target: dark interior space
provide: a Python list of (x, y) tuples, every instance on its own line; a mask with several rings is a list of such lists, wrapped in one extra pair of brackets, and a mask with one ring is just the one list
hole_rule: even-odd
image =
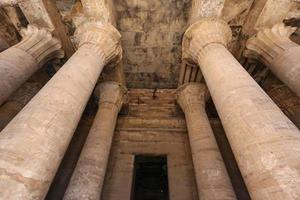
[(133, 182), (134, 180), (132, 195), (132, 200), (169, 200), (168, 182), (167, 161), (167, 156), (149, 156), (137, 155), (135, 156), (134, 177)]

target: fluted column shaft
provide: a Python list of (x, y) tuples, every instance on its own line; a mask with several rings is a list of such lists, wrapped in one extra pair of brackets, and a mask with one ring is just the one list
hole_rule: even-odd
[(118, 32), (110, 25), (97, 22), (87, 22), (79, 28), (77, 35), (80, 41), (79, 49), (57, 73), (8, 125), (0, 134), (0, 199), (44, 199), (48, 189), (80, 118), (104, 65), (121, 53), (119, 44), (120, 36)]
[(289, 39), (290, 36), (297, 28), (287, 27), (282, 23), (281, 24), (277, 24), (270, 29), (265, 29), (258, 32), (257, 36), (252, 38), (248, 40), (246, 45), (247, 49), (245, 52), (245, 56), (254, 59), (258, 59), (263, 63), (283, 82), (293, 91), (300, 97), (300, 45), (293, 42)]
[(15, 45), (0, 53), (0, 105), (19, 87), (35, 72), (47, 62), (51, 59), (63, 57), (63, 53), (61, 49), (61, 45), (59, 41), (53, 38), (51, 34), (44, 29), (39, 29), (35, 27), (30, 25), (27, 29), (22, 32), (23, 36), (23, 40), (19, 43)]
[(252, 199), (270, 200), (293, 199), (300, 199), (300, 132), (295, 126), (281, 111), (244, 69), (226, 48), (226, 44), (230, 39), (231, 31), (227, 24), (219, 20), (207, 19), (194, 24), (186, 31), (184, 42), (184, 56), (198, 62), (223, 125), (227, 136)]
[(65, 200), (72, 200), (93, 199), (97, 200), (100, 199), (103, 184), (111, 146), (118, 113), (122, 105), (123, 100), (127, 90), (117, 83), (115, 82), (106, 82), (101, 84), (99, 88), (100, 95), (99, 98), (99, 108), (88, 136), (68, 187), (64, 197)]
[(199, 199), (204, 200), (231, 200), (236, 199), (236, 197), (222, 158), (205, 110), (205, 104), (208, 94), (206, 87), (202, 84), (190, 83), (179, 87), (177, 94), (177, 100), (184, 112), (186, 120), (194, 167), (196, 178)]

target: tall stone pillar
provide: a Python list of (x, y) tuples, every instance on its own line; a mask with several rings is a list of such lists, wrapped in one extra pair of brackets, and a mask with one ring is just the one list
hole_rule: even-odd
[(61, 49), (61, 45), (59, 41), (52, 37), (51, 33), (50, 33), (44, 29), (38, 29), (37, 27), (29, 25), (28, 28), (22, 31), (23, 39), (21, 42), (15, 45), (0, 53), (0, 105), (19, 87), (35, 72), (39, 69), (48, 61), (55, 58), (59, 58), (63, 57), (63, 52)]
[(116, 82), (104, 82), (97, 88), (99, 93), (99, 108), (90, 131), (76, 167), (64, 197), (65, 200), (100, 199), (101, 193), (106, 171), (112, 141), (116, 123), (119, 110), (120, 110), (126, 93), (126, 89)]
[(270, 200), (291, 199), (295, 200), (300, 198), (300, 132), (295, 126), (282, 112), (252, 78), (226, 48), (227, 43), (231, 40), (231, 31), (227, 23), (217, 19), (205, 19), (195, 23), (189, 27), (185, 34), (183, 44), (183, 55), (185, 59), (198, 63), (202, 72), (217, 110), (241, 172), (252, 199)]
[(189, 83), (180, 87), (177, 92), (177, 101), (183, 110), (185, 115), (190, 143), (196, 178), (199, 199), (210, 200), (231, 200), (236, 199), (235, 194), (228, 175), (221, 155), (217, 144), (205, 110), (205, 105), (208, 95), (208, 91), (204, 85), (195, 83)]
[(258, 32), (256, 37), (251, 38), (248, 40), (246, 45), (247, 49), (245, 52), (245, 56), (250, 58), (259, 60), (264, 64), (283, 82), (294, 92), (300, 97), (300, 45), (293, 42), (289, 39), (290, 35), (297, 29), (290, 27), (286, 26), (282, 23), (277, 24), (271, 28), (264, 29)]
[(41, 90), (5, 128), (0, 134), (0, 199), (27, 199), (36, 200), (44, 198), (76, 127), (78, 122), (100, 74), (105, 64), (120, 58), (121, 51), (120, 42), (120, 34), (112, 25), (94, 21), (88, 21), (81, 26), (77, 32), (77, 36), (79, 40), (79, 49), (55, 75)]

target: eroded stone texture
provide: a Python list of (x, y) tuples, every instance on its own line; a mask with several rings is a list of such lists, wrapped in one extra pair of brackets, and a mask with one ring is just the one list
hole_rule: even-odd
[(201, 69), (223, 125), (227, 136), (250, 194), (253, 199), (261, 199), (265, 200), (272, 199), (300, 199), (300, 135), (299, 131), (295, 126), (272, 101), (251, 77), (227, 50), (226, 45), (230, 39), (231, 31), (224, 21), (213, 19), (206, 19), (193, 24), (187, 31), (184, 38), (183, 46), (186, 56), (198, 63)]
[(280, 23), (270, 28), (259, 31), (256, 37), (249, 39), (246, 46), (245, 56), (246, 56), (252, 59), (257, 59), (262, 62), (283, 82), (300, 97), (300, 56), (300, 46), (289, 39), (290, 36), (297, 28), (287, 27), (282, 23)]
[(21, 0), (1, 0), (0, 5), (0, 7), (5, 6), (14, 6), (18, 4)]
[(0, 134), (0, 198), (5, 199), (43, 199), (53, 178), (70, 140), (104, 65), (120, 56), (121, 49), (119, 44), (120, 40), (120, 36), (117, 30), (113, 26), (94, 21), (88, 21), (78, 30), (77, 35), (79, 39), (79, 49), (43, 88), (24, 108), (9, 124)]
[(199, 199), (210, 200), (231, 200), (236, 199), (236, 197), (229, 178), (221, 155), (218, 147), (205, 110), (205, 104), (208, 97), (208, 91), (204, 85), (195, 83), (190, 83), (182, 86), (178, 89), (177, 100), (185, 114), (193, 160)]
[(200, 19), (210, 17), (220, 17), (222, 10), (224, 6), (225, 0), (192, 0), (192, 7), (190, 12), (189, 23), (191, 24), (199, 20)]
[(0, 52), (10, 47), (9, 46), (9, 45), (5, 38), (1, 35), (0, 36)]
[(10, 20), (11, 20), (1, 8), (0, 10), (0, 52), (1, 52), (13, 45), (17, 43), (19, 38), (18, 39), (18, 34), (16, 30)]
[(55, 58), (61, 58), (63, 55), (60, 42), (54, 38), (52, 36), (49, 32), (44, 29), (38, 29), (37, 27), (29, 25), (28, 28), (23, 30), (23, 40), (19, 43), (12, 47), (0, 53), (0, 77), (1, 75), (0, 84), (0, 105), (22, 84), (35, 72), (40, 68), (48, 61)]
[(26, 82), (14, 93), (10, 96), (7, 100), (0, 108), (0, 131), (2, 131), (5, 127), (21, 110), (33, 97), (33, 96), (37, 94), (42, 87), (44, 85), (36, 82)]
[(117, 26), (122, 35), (122, 43), (124, 47), (124, 56), (123, 60), (125, 76), (127, 80), (128, 87), (139, 88), (176, 88), (178, 81), (178, 73), (180, 65), (181, 51), (181, 42), (182, 36), (187, 24), (188, 16), (188, 10), (190, 6), (190, 1), (158, 0), (144, 0), (140, 1), (126, 0), (115, 0), (115, 6), (117, 21)]
[(109, 23), (114, 25), (116, 24), (115, 17), (112, 7), (112, 0), (81, 0), (85, 14), (86, 17), (88, 17), (96, 19), (106, 23)]
[(255, 28), (256, 30), (260, 30), (264, 28), (270, 28), (274, 25), (283, 21), (288, 14), (291, 9), (296, 6), (297, 2), (296, 0), (266, 0), (263, 9), (259, 15), (255, 24)]
[(105, 82), (100, 84), (99, 88), (96, 89), (99, 90), (99, 107), (92, 126), (82, 151), (78, 162), (64, 197), (65, 200), (86, 199), (99, 199), (100, 197), (104, 180), (112, 141), (116, 123), (118, 114), (125, 97), (126, 91), (122, 86), (115, 82)]

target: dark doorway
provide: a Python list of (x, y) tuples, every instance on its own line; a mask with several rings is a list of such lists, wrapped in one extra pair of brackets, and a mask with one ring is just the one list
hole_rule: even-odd
[(135, 157), (134, 176), (133, 183), (132, 200), (169, 200), (168, 182), (167, 163), (167, 156), (147, 156), (137, 155)]

